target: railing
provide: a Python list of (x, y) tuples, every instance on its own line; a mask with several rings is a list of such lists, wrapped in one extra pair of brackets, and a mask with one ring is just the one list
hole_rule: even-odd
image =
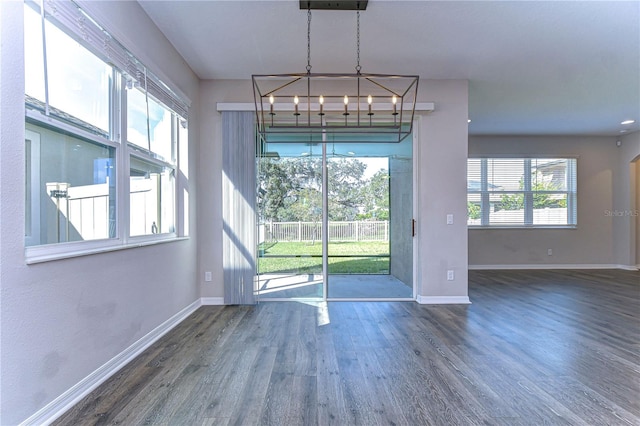
[[(329, 221), (329, 240), (334, 241), (389, 241), (389, 221)], [(321, 239), (322, 231), (322, 222), (299, 222), (269, 222), (260, 224), (259, 229), (259, 242), (288, 241), (317, 241)]]

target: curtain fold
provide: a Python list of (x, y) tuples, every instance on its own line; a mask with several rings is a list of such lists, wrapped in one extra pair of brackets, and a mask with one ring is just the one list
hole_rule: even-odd
[(255, 304), (254, 289), (254, 281), (256, 273), (256, 216), (255, 133), (254, 112), (244, 112), (226, 111), (222, 113), (223, 131), (223, 190), (222, 194), (223, 206), (223, 252), (224, 298), (225, 304)]

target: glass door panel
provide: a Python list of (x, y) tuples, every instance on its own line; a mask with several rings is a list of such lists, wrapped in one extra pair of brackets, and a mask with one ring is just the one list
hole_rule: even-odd
[(322, 151), (320, 146), (306, 144), (288, 143), (262, 147), (257, 158), (258, 174), (258, 296), (260, 300), (271, 299), (323, 299), (322, 246)]
[(328, 202), (328, 241), (327, 245), (328, 261), (327, 294), (330, 299), (372, 299), (413, 298), (413, 244), (412, 240), (413, 186), (412, 141), (408, 138), (399, 144), (344, 144), (328, 145), (327, 154)]

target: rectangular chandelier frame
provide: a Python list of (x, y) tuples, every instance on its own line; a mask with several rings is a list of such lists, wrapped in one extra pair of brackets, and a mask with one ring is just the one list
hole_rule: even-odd
[(252, 75), (258, 135), (263, 141), (269, 143), (303, 142), (322, 143), (348, 143), (365, 142), (399, 143), (411, 133), (417, 99), (417, 91), (419, 79), (418, 75), (400, 75), (353, 73), (349, 74), (326, 73), (301, 73), (297, 74)]

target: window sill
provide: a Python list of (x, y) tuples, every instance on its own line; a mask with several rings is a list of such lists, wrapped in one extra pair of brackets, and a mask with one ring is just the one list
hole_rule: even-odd
[(189, 240), (189, 237), (176, 237), (168, 236), (163, 238), (132, 240), (125, 244), (118, 240), (106, 240), (75, 243), (60, 245), (52, 245), (28, 247), (25, 250), (25, 263), (29, 265), (65, 259), (136, 248), (180, 241)]

